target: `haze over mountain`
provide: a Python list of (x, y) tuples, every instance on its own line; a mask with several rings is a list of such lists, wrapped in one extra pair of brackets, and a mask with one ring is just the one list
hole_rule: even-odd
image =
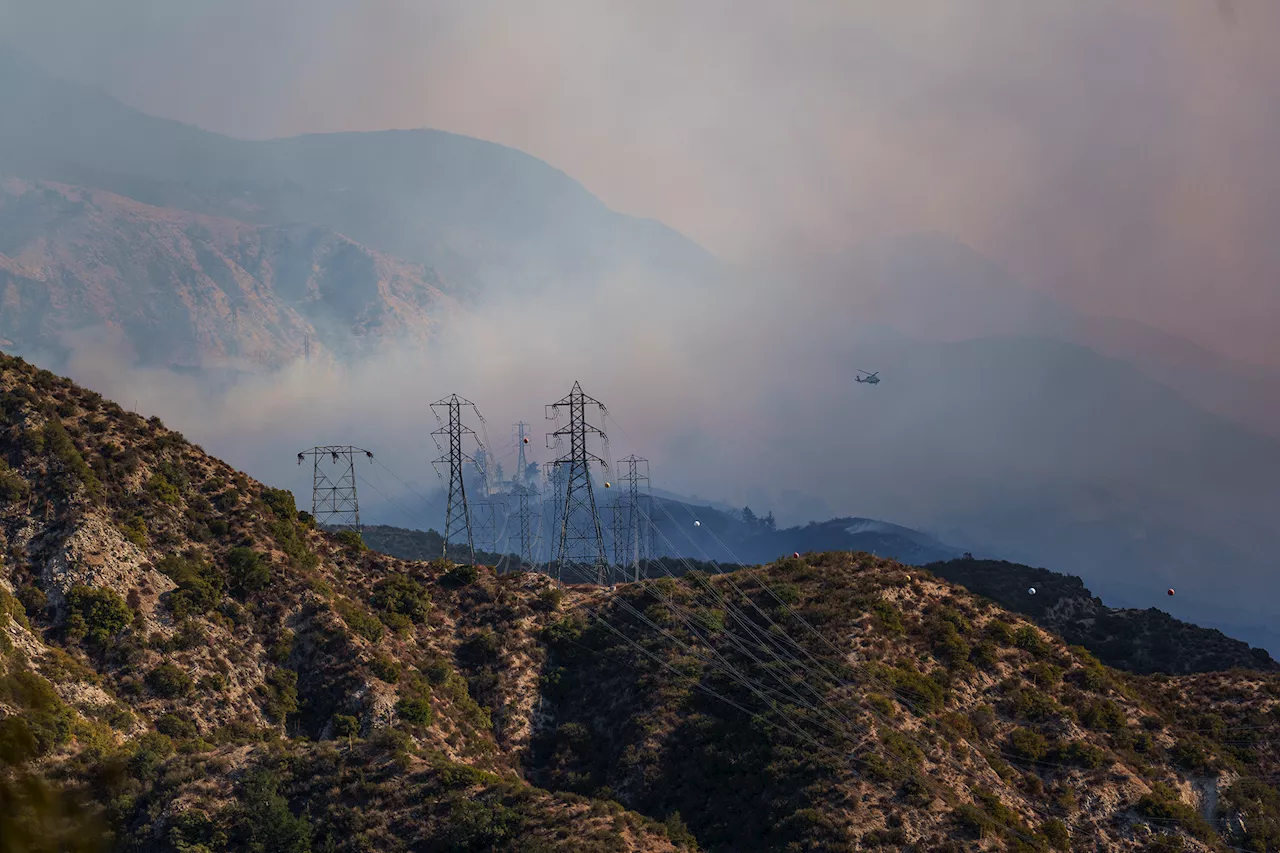
[(370, 351), (380, 339), (425, 340), (459, 308), (433, 272), (387, 257), (321, 226), (262, 226), (146, 205), (102, 191), (11, 179), (0, 184), (0, 344), (22, 352), (47, 354), (60, 363), (90, 335), (109, 336), (140, 364), (185, 368), (258, 370), (295, 361), (310, 337), (316, 360)]
[(313, 135), (261, 142), (241, 141), (140, 113), (95, 90), (57, 80), (11, 50), (0, 48), (0, 109), (9, 119), (0, 130), (0, 172), (108, 190), (146, 203), (266, 225), (307, 223), (326, 227), (411, 262), (428, 265), (461, 292), (477, 297), (492, 288), (529, 297), (551, 286), (579, 288), (629, 272), (685, 284), (716, 272), (715, 259), (690, 241), (660, 224), (614, 213), (571, 178), (535, 158), (503, 146), (432, 130)]
[[(756, 269), (729, 272), (698, 246), (662, 226), (613, 213), (572, 179), (533, 158), (490, 143), (432, 131), (323, 135), (267, 142), (242, 142), (140, 114), (91, 89), (59, 82), (9, 54), (1, 80), (0, 171), (10, 175), (4, 208), (27, 228), (6, 233), (6, 307), (7, 337), (19, 352), (63, 354), (70, 375), (165, 419), (234, 463), (305, 494), (309, 485), (292, 461), (300, 447), (345, 440), (375, 449), (404, 480), (365, 494), (387, 522), (439, 527), (438, 511), (416, 495), (435, 491), (432, 401), (455, 390), (478, 402), (492, 424), (513, 424), (563, 396), (574, 379), (609, 405), (613, 447), (652, 459), (656, 484), (675, 494), (697, 493), (775, 513), (782, 527), (825, 518), (866, 517), (905, 525), (984, 556), (1007, 557), (1074, 573), (1115, 604), (1145, 606), (1171, 584), (1182, 591), (1170, 608), (1277, 652), (1277, 639), (1254, 629), (1272, 622), (1280, 581), (1274, 574), (1279, 446), (1226, 418), (1250, 412), (1197, 391), (1213, 384), (1161, 385), (1190, 363), (1205, 376), (1245, 376), (1230, 363), (1153, 332), (1178, 358), (1135, 343), (1130, 322), (1087, 318), (1021, 288), (996, 265), (952, 240), (914, 236), (876, 245), (890, 261), (880, 289), (861, 263), (799, 270), (793, 288)], [(302, 370), (299, 337), (312, 329), (329, 352), (359, 352), (340, 332), (381, 315), (389, 334), (372, 358)], [(259, 350), (296, 358), (282, 370), (219, 388), (166, 368), (237, 364)], [(222, 300), (250, 293), (244, 322), (231, 323)], [(882, 370), (880, 386), (854, 386), (853, 368)], [(56, 277), (52, 293), (80, 315), (31, 298)], [(113, 323), (125, 334), (125, 347), (86, 332)], [(1253, 389), (1272, 381), (1264, 372), (1238, 380)]]

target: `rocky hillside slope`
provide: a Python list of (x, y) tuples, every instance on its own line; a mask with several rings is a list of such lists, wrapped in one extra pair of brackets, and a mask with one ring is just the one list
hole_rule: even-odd
[(1089, 650), (1106, 664), (1129, 672), (1179, 674), (1220, 671), (1240, 667), (1276, 672), (1280, 667), (1265, 650), (1231, 638), (1221, 632), (1184, 622), (1156, 609), (1138, 610), (1107, 607), (1085, 587), (1080, 578), (1004, 561), (963, 559), (927, 564), (929, 572), (986, 597), (1008, 610), (1027, 616), (1040, 625)]
[(435, 273), (384, 256), (326, 228), (303, 226), (261, 226), (142, 204), (119, 195), (50, 183), (11, 179), (0, 183), (0, 342), (24, 351), (39, 350), (59, 354), (92, 341), (96, 334), (124, 347), (123, 357), (143, 364), (187, 368), (235, 368), (250, 370), (279, 366), (301, 358), (309, 335), (316, 360), (365, 352), (388, 339), (426, 342), (458, 309)]
[(542, 576), (435, 562), (407, 562), (369, 552), (358, 537), (319, 532), (288, 495), (251, 481), (169, 431), (48, 373), (7, 357), (0, 366), (0, 803), (3, 837), (44, 839), (31, 849), (95, 849), (64, 843), (66, 800), (47, 798), (43, 785), (70, 799), (79, 830), (116, 851), (635, 850), (1221, 850), (1226, 842), (1265, 852), (1280, 846), (1280, 767), (1270, 743), (1280, 726), (1280, 676), (1239, 672), (1187, 678), (1125, 676), (1034, 625), (925, 572), (865, 555), (832, 552), (717, 576), (696, 573), (610, 589), (555, 587)]

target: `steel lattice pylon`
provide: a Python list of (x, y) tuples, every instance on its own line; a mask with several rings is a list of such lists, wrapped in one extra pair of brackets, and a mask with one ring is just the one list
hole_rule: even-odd
[[(470, 509), (467, 502), (463, 472), (466, 463), (475, 464), (475, 459), (463, 452), (463, 436), (468, 435), (475, 436), (474, 431), (462, 424), (461, 413), (462, 406), (476, 407), (471, 403), (455, 394), (431, 404), (441, 427), (431, 434), (443, 453), (440, 436), (446, 437), (448, 444), (447, 454), (434, 462), (438, 465), (447, 462), (449, 466), (448, 497), (444, 535), (443, 554), (447, 556), (450, 543), (455, 542), (465, 533), (466, 544), (472, 564), (475, 564), (475, 550)], [(437, 409), (447, 409), (447, 415), (442, 417)]]
[(498, 535), (497, 516), (497, 506), (495, 501), (486, 497), (473, 503), (473, 516), (475, 527), (474, 537), (478, 547), (481, 551), (491, 554), (497, 553), (498, 549), (497, 539)]
[(620, 477), (620, 482), (628, 486), (624, 498), (619, 499), (624, 502), (624, 519), (621, 526), (623, 544), (621, 549), (624, 557), (616, 560), (619, 566), (630, 566), (632, 580), (639, 581), (643, 564), (652, 559), (652, 498), (650, 490), (649, 464), (647, 460), (633, 454), (619, 461), (626, 464), (626, 473)]
[(586, 405), (596, 405), (604, 416), (608, 413), (603, 404), (583, 392), (576, 381), (569, 395), (548, 407), (548, 420), (556, 419), (560, 408), (569, 408), (569, 424), (549, 435), (549, 439), (555, 439), (555, 446), (561, 446), (562, 437), (569, 438), (569, 453), (553, 461), (557, 469), (566, 469), (563, 501), (560, 506), (558, 539), (556, 555), (556, 578), (563, 581), (566, 571), (605, 585), (610, 569), (605, 550), (604, 539), (590, 474), (590, 463), (595, 462), (608, 472), (608, 464), (605, 459), (590, 452), (587, 439), (593, 434), (598, 435), (607, 452), (608, 439), (605, 433), (586, 421)]
[(516, 444), (518, 453), (517, 468), (513, 481), (523, 484), (527, 483), (527, 471), (528, 465), (525, 447), (527, 440), (526, 428), (530, 425), (522, 421), (514, 425), (516, 432)]
[(610, 502), (607, 508), (610, 518), (610, 533), (613, 550), (613, 556), (612, 565), (616, 574), (620, 574), (627, 561), (625, 525), (626, 509), (623, 496), (618, 496)]
[(361, 448), (350, 446), (318, 446), (297, 454), (299, 466), (309, 455), (313, 460), (312, 514), (318, 524), (322, 526), (361, 531), (354, 458), (356, 453), (364, 453), (371, 461), (374, 454)]
[(562, 499), (564, 490), (566, 469), (552, 462), (546, 462), (544, 466), (544, 471), (551, 498), (551, 533), (547, 540), (549, 548), (552, 549), (548, 555), (548, 564), (553, 563), (555, 558), (554, 550), (558, 545), (558, 535), (561, 524)]
[(529, 566), (533, 565), (533, 551), (535, 542), (534, 531), (534, 523), (538, 516), (533, 512), (531, 499), (537, 497), (537, 491), (525, 485), (516, 483), (513, 488), (511, 494), (516, 500), (518, 552), (522, 565)]

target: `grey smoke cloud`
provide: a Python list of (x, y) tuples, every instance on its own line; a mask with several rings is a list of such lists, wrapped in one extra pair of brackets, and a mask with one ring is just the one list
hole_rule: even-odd
[(137, 107), (236, 135), (260, 137), (315, 131), (431, 126), (510, 144), (565, 169), (619, 210), (661, 218), (731, 260), (759, 263), (762, 256), (797, 280), (807, 256), (903, 231), (936, 230), (954, 235), (1007, 264), (1025, 281), (1085, 310), (1143, 319), (1245, 360), (1280, 365), (1280, 344), (1272, 331), (1280, 313), (1280, 252), (1268, 231), (1280, 212), (1280, 180), (1269, 162), (1280, 141), (1273, 42), (1280, 29), (1280, 7), (1267, 2), (1210, 3), (1193, 0), (1023, 3), (1016, 0), (773, 3), (766, 0), (637, 3), (579, 0), (552, 3), (299, 0), (116, 0), (0, 0), (7, 38), (35, 52), (52, 68), (101, 85)]

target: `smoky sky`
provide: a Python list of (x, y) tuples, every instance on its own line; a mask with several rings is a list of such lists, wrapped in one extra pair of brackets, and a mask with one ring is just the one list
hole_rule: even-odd
[(0, 37), (20, 46), (56, 73), (95, 84), (142, 110), (244, 138), (274, 137), (306, 132), (430, 126), (512, 145), (562, 168), (619, 211), (661, 219), (732, 262), (775, 269), (798, 288), (813, 274), (807, 261), (857, 243), (913, 230), (946, 232), (997, 259), (1025, 283), (1088, 312), (1140, 319), (1239, 359), (1280, 367), (1280, 243), (1271, 236), (1280, 218), (1280, 174), (1272, 164), (1280, 143), (1280, 60), (1270, 48), (1280, 31), (1280, 7), (1265, 0), (1054, 0), (920, 0), (912, 3), (703, 0), (699, 3), (566, 0), (548, 3), (297, 0), (0, 0)]

